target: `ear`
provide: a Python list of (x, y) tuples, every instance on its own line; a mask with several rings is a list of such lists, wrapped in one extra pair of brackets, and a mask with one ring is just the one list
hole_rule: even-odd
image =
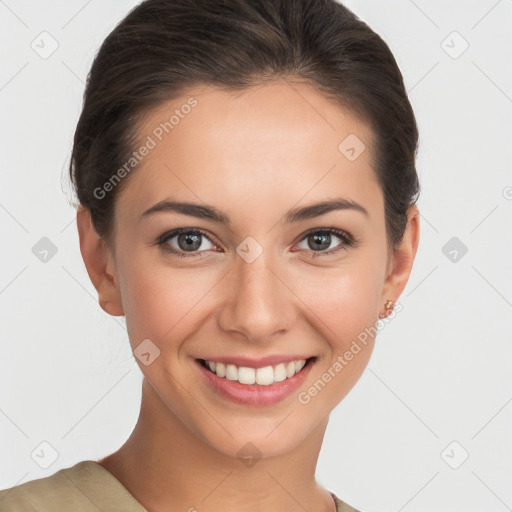
[(407, 211), (407, 224), (403, 239), (399, 247), (393, 253), (390, 258), (387, 269), (387, 276), (382, 290), (381, 301), (382, 305), (389, 299), (396, 302), (404, 289), (409, 279), (419, 242), (420, 232), (420, 216), (419, 211), (416, 205), (411, 205)]
[(120, 316), (124, 315), (119, 285), (115, 271), (114, 258), (111, 250), (107, 245), (104, 239), (100, 238), (95, 229), (91, 218), (89, 209), (80, 204), (77, 210), (77, 223), (80, 245), (80, 250), (89, 276), (98, 293), (98, 299), (101, 308), (112, 316)]

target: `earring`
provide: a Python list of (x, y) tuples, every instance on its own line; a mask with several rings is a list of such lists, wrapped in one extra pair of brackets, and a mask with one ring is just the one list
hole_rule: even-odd
[(390, 300), (388, 299), (385, 304), (384, 307), (385, 307), (385, 311), (384, 313), (379, 315), (379, 318), (383, 319), (390, 315), (394, 309), (395, 301)]

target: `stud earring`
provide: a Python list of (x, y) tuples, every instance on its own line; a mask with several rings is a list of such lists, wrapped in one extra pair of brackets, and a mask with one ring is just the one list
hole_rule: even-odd
[(383, 319), (390, 315), (394, 309), (395, 301), (390, 300), (388, 299), (385, 304), (384, 307), (385, 307), (385, 311), (384, 313), (379, 315), (379, 318)]

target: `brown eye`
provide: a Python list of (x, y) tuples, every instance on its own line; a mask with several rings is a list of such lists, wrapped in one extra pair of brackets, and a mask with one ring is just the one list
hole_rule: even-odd
[(201, 244), (201, 239), (202, 235), (195, 233), (186, 233), (177, 235), (177, 244), (181, 250), (190, 251), (196, 250), (200, 248)]
[[(330, 228), (328, 229), (319, 229), (310, 232), (305, 235), (301, 242), (305, 241), (306, 247), (301, 247), (307, 251), (312, 252), (313, 257), (328, 255), (343, 249), (348, 249), (348, 247), (355, 245), (355, 241), (351, 235), (338, 229)], [(336, 238), (342, 242), (338, 242), (334, 247), (328, 250), (336, 240)]]
[(308, 246), (313, 250), (324, 250), (328, 249), (331, 244), (331, 234), (325, 233), (320, 234), (318, 233), (307, 236)]
[[(160, 237), (157, 243), (164, 251), (179, 255), (182, 257), (197, 256), (203, 252), (215, 247), (205, 233), (199, 230), (195, 230), (187, 228), (180, 228), (167, 233), (166, 233)], [(206, 246), (204, 241), (207, 241)]]

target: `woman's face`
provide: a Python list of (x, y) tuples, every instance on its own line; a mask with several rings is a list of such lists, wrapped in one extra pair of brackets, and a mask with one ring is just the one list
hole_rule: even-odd
[[(374, 341), (368, 329), (375, 326), (386, 297), (387, 258), (383, 196), (371, 166), (372, 135), (368, 127), (306, 85), (292, 85), (283, 80), (237, 93), (199, 87), (149, 113), (140, 129), (140, 142), (148, 148), (139, 152), (139, 164), (116, 199), (113, 268), (136, 361), (164, 408), (209, 446), (233, 456), (250, 441), (264, 457), (284, 453), (311, 438), (360, 377), (370, 357)], [(290, 215), (312, 205), (336, 201), (356, 202), (361, 208), (307, 209), (301, 214)], [(199, 360), (215, 361), (222, 376), (221, 363), (235, 365), (227, 370), (230, 378), (214, 375)], [(291, 360), (309, 360), (295, 377), (282, 380)], [(150, 209), (166, 201), (194, 204), (194, 208), (166, 206)], [(237, 378), (249, 382), (257, 377), (261, 385), (239, 383)], [(329, 230), (346, 233), (348, 240)], [(164, 125), (174, 113), (173, 124)], [(185, 233), (170, 233), (180, 227)]]

